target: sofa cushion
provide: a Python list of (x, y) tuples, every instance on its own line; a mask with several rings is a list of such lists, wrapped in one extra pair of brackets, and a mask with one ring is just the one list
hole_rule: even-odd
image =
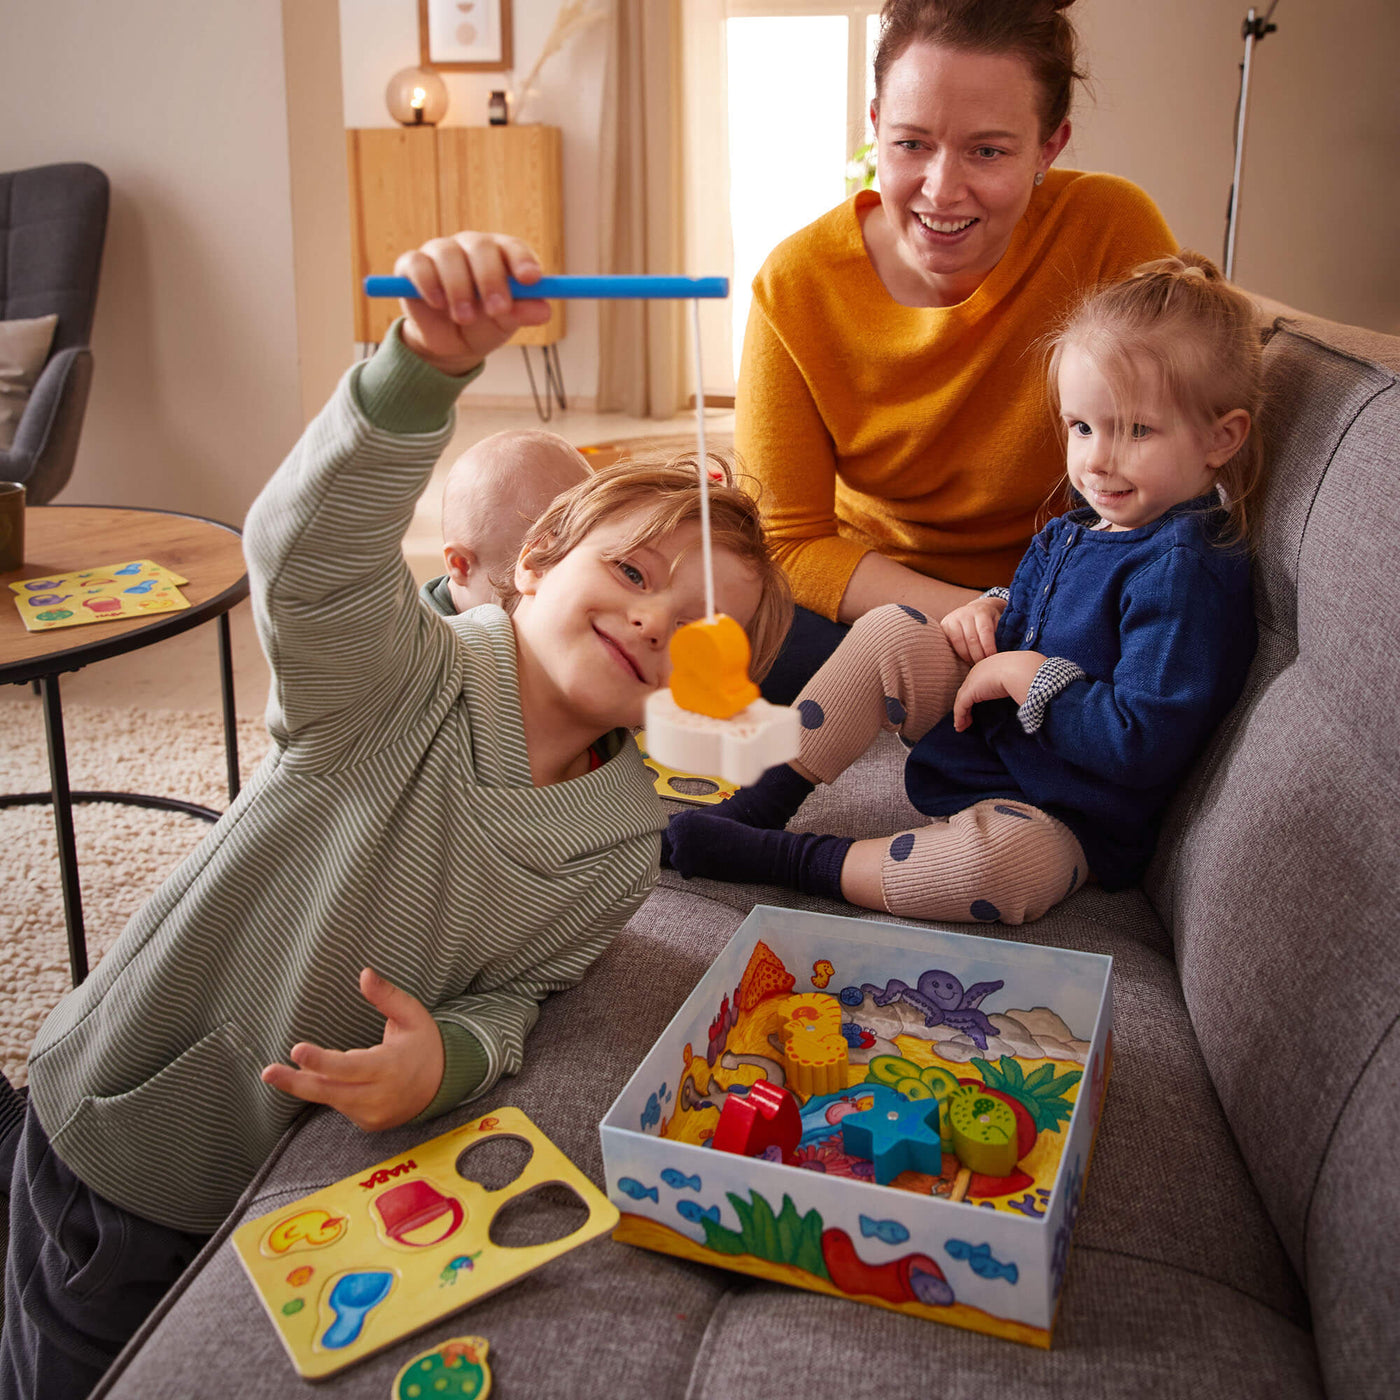
[(12, 443), (35, 383), (47, 359), (58, 319), (56, 313), (36, 318), (0, 320), (0, 449), (8, 448)]
[(1325, 324), (1277, 329), (1264, 354), (1271, 405), (1264, 424), (1271, 457), (1257, 572), (1261, 643), (1247, 691), (1174, 807), (1146, 887), (1173, 936), (1186, 1002), (1209, 1071), (1248, 1166), (1309, 1295), (1328, 1387), (1334, 1395), (1371, 1394), (1400, 1371), (1400, 1335), (1392, 1315), (1400, 1290), (1400, 1212), (1386, 1146), (1400, 1138), (1400, 1086), (1394, 1041), (1400, 994), (1394, 915), (1400, 900), (1400, 759), (1392, 698), (1400, 688), (1400, 649), (1391, 644), (1388, 601), (1400, 528), (1400, 340), (1348, 331), (1350, 351), (1370, 345), (1371, 360), (1334, 345)]
[[(1150, 1374), (1158, 1394), (1319, 1395), (1304, 1299), (1231, 1139), (1194, 1043), (1169, 959), (1108, 924), (1086, 919), (1050, 938), (1045, 921), (1013, 932), (1028, 941), (1064, 942), (1115, 957), (1116, 1034), (1114, 1068), (1052, 1352), (1041, 1352), (599, 1239), (563, 1256), (525, 1280), (316, 1387), (297, 1379), (230, 1245), (216, 1240), (126, 1354), (100, 1395), (146, 1400), (339, 1394), (380, 1398), (405, 1359), (433, 1342), (471, 1331), (488, 1337), (502, 1395), (733, 1396), (788, 1390), (826, 1357), (825, 1377), (879, 1376), (898, 1393), (901, 1375), (929, 1376), (929, 1361), (1005, 1395), (1122, 1396)], [(596, 1183), (603, 1184), (598, 1120), (742, 919), (744, 912), (683, 889), (660, 888), (578, 987), (545, 1002), (520, 1075), (438, 1121), (440, 1132), (502, 1104), (519, 1105)], [(307, 1114), (229, 1224), (264, 1213), (433, 1135), (421, 1126), (369, 1137), (330, 1112)]]

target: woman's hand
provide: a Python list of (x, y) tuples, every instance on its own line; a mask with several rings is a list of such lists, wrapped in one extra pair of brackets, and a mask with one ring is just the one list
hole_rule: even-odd
[(395, 264), (394, 274), (412, 279), (420, 298), (400, 300), (405, 319), (402, 331), (403, 342), (425, 361), (448, 374), (461, 375), (477, 365), (522, 327), (542, 325), (549, 319), (550, 309), (545, 300), (512, 300), (507, 277), (529, 285), (542, 275), (539, 260), (525, 241), (504, 235), (466, 231), (429, 240), (420, 248), (400, 255)]
[(334, 1108), (364, 1131), (381, 1131), (409, 1121), (429, 1106), (441, 1085), (446, 1061), (440, 1032), (428, 1009), (415, 998), (366, 967), (360, 975), (360, 993), (387, 1018), (381, 1043), (373, 1048), (339, 1052), (302, 1042), (293, 1046), (289, 1058), (299, 1067), (294, 1070), (283, 1064), (268, 1065), (261, 1073), (262, 1081), (295, 1097)]
[(947, 613), (942, 619), (943, 630), (954, 651), (966, 664), (973, 665), (997, 653), (995, 637), (997, 623), (1006, 606), (1006, 600), (996, 597), (982, 596)]
[(954, 729), (961, 732), (971, 725), (971, 706), (984, 701), (1005, 698), (1014, 699), (1018, 705), (1024, 703), (1035, 674), (1046, 659), (1041, 653), (1027, 651), (1011, 651), (992, 655), (974, 664), (955, 696), (953, 706)]

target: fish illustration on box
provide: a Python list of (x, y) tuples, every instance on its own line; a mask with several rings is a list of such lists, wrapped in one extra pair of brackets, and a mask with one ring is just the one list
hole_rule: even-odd
[(702, 1186), (701, 1178), (698, 1174), (688, 1176), (673, 1168), (666, 1168), (661, 1173), (661, 1180), (670, 1187), (677, 1190), (687, 1189), (699, 1192)]
[(895, 1245), (905, 1242), (909, 1237), (910, 1233), (907, 1227), (895, 1220), (876, 1220), (862, 1213), (859, 1217), (859, 1223), (862, 1235), (867, 1238), (876, 1238), (889, 1245)]
[(702, 1208), (697, 1202), (687, 1198), (678, 1202), (676, 1208), (678, 1214), (691, 1223), (698, 1223), (706, 1218), (717, 1224), (720, 1219), (720, 1212), (717, 1205), (712, 1205), (707, 1208)]
[(659, 1190), (656, 1186), (647, 1187), (633, 1177), (622, 1177), (618, 1183), (619, 1189), (634, 1200), (640, 1201), (648, 1199), (659, 1203)]
[(946, 1251), (953, 1259), (967, 1262), (973, 1271), (980, 1277), (987, 1279), (1003, 1278), (1012, 1285), (1017, 1282), (1019, 1272), (1016, 1263), (1004, 1263), (994, 1258), (989, 1245), (984, 1243), (975, 1246), (960, 1239), (948, 1239), (945, 1244)]
[(660, 1102), (657, 1094), (653, 1093), (648, 1099), (640, 1119), (640, 1125), (643, 1131), (658, 1124), (661, 1118)]

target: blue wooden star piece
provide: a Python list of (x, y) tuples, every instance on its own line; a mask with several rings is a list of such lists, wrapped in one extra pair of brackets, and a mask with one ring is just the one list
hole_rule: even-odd
[(938, 1131), (939, 1105), (937, 1099), (924, 1099), (897, 1105), (887, 1105), (848, 1115), (841, 1120), (844, 1152), (873, 1161), (877, 1184), (887, 1184), (906, 1169), (938, 1176), (942, 1168), (942, 1147)]

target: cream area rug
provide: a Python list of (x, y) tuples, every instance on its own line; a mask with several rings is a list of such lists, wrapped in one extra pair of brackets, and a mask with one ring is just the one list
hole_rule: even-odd
[[(23, 1084), (30, 1045), (45, 1017), (71, 984), (52, 809), (47, 805), (0, 809), (5, 875), (0, 895), (0, 1067), (15, 1085)], [(229, 801), (221, 714), (64, 705), (64, 725), (71, 786), (76, 790), (130, 791), (174, 797), (222, 811)], [(139, 905), (211, 827), (194, 817), (125, 805), (75, 804), (74, 821), (89, 966), (95, 967)], [(12, 686), (0, 694), (0, 793), (48, 791), (49, 777), (41, 700), (26, 687)], [(239, 721), (239, 766), (246, 780), (265, 754), (269, 740), (259, 720)]]

